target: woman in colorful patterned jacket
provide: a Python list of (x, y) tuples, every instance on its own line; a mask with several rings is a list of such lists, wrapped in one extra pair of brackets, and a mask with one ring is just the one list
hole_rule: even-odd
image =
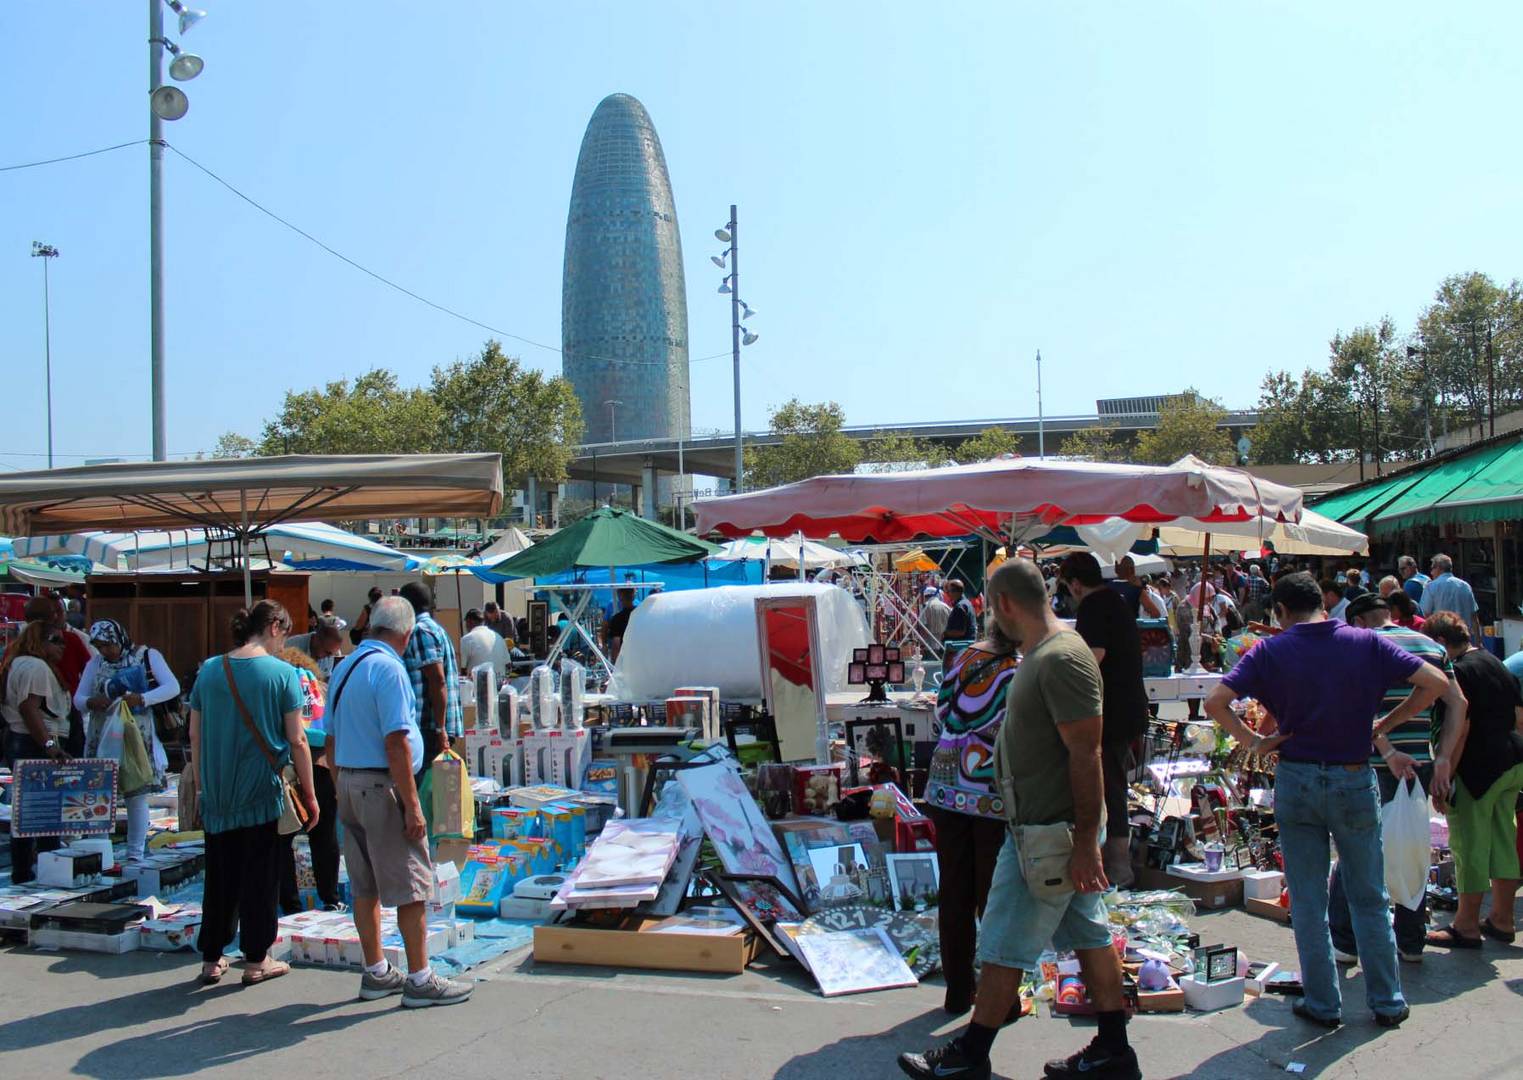
[(1005, 837), (1006, 809), (994, 784), (994, 748), (1005, 712), (1007, 688), (1018, 664), (1014, 645), (990, 619), (985, 637), (958, 653), (942, 681), (936, 708), (939, 739), (933, 755), (925, 796), (936, 828), (940, 886), (939, 908), (941, 959), (947, 988), (944, 1005), (948, 1012), (958, 1016), (972, 1007), (975, 986), (974, 969), (977, 918), (982, 915), (998, 853)]

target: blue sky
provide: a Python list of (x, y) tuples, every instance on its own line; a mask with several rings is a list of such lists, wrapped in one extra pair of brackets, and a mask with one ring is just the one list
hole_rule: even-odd
[[(515, 3), (199, 0), (211, 13), (182, 42), (207, 61), (168, 140), (258, 200), (374, 271), (503, 330), (558, 346), (565, 211), (581, 132), (600, 98), (624, 90), (644, 101), (664, 142), (684, 238), (693, 357), (729, 351), (729, 310), (708, 257), (731, 201), (741, 206), (743, 288), (762, 340), (744, 353), (745, 425), (758, 428), (786, 397), (839, 400), (852, 423), (1034, 415), (1033, 353), (1042, 349), (1047, 413), (1088, 413), (1096, 398), (1198, 387), (1230, 405), (1250, 404), (1267, 369), (1323, 364), (1331, 334), (1388, 314), (1407, 328), (1445, 274), (1478, 268), (1504, 280), (1523, 273), (1515, 123), (1523, 10), (1512, 4), (1219, 4)], [(385, 365), (412, 384), (490, 335), (390, 291), (279, 226), (170, 154), (166, 172), (170, 453), (207, 450), (226, 429), (254, 434), (287, 390)], [(44, 448), (41, 273), (31, 240), (62, 249), (52, 268), (55, 441), (60, 460), (149, 453), (146, 146), (0, 177), (0, 350), (6, 407), (0, 466), (41, 468)], [(142, 2), (10, 2), (0, 13), (0, 85), (7, 108), (0, 166), (146, 137), (145, 11)], [(693, 418), (698, 429), (731, 425), (731, 368), (726, 358), (694, 363)], [(558, 354), (507, 340), (530, 363), (558, 372)]]

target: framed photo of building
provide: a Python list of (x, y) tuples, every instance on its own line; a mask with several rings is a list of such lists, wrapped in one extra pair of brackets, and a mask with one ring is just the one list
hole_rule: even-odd
[(906, 854), (890, 854), (886, 856), (894, 909), (911, 911), (937, 907), (939, 900), (939, 868), (935, 854), (930, 851)]

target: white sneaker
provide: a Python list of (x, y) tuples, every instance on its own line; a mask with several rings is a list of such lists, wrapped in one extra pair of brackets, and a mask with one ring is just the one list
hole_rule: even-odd
[(1334, 958), (1336, 963), (1347, 965), (1357, 964), (1358, 958), (1356, 954), (1351, 954), (1338, 949), (1335, 947), (1333, 951)]
[(1413, 964), (1420, 964), (1424, 961), (1422, 952), (1414, 953), (1410, 953), (1398, 951), (1399, 959), (1403, 962)]

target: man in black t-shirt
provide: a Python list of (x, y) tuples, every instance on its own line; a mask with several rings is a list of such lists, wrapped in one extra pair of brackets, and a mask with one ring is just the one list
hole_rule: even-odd
[(961, 641), (970, 642), (978, 638), (977, 615), (971, 603), (965, 596), (965, 586), (961, 580), (953, 578), (946, 582), (944, 588), (946, 602), (951, 608), (951, 614), (943, 633), (943, 642)]
[(1125, 597), (1105, 585), (1097, 559), (1086, 551), (1067, 556), (1058, 574), (1078, 602), (1076, 629), (1095, 655), (1103, 678), (1102, 759), (1107, 820), (1104, 854), (1106, 877), (1123, 889), (1132, 883), (1127, 802), (1128, 777), (1135, 764), (1133, 744), (1146, 728), (1148, 702), (1143, 682), (1141, 646), (1136, 619)]
[(634, 592), (628, 589), (618, 589), (617, 594), (619, 609), (609, 619), (605, 625), (605, 646), (610, 661), (616, 662), (621, 649), (626, 630), (635, 605)]

